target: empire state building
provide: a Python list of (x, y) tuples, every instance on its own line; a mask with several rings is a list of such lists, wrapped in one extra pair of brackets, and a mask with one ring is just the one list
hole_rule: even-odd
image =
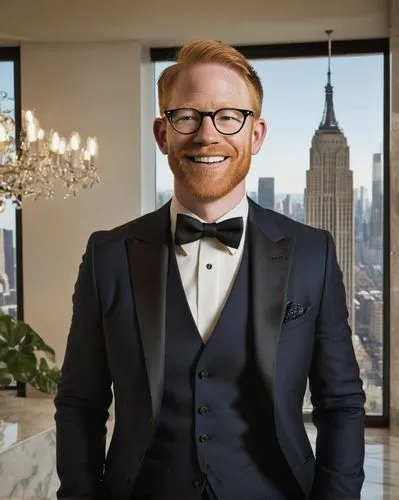
[(353, 173), (350, 169), (349, 150), (347, 140), (338, 124), (335, 115), (333, 101), (333, 89), (331, 82), (330, 59), (329, 60), (327, 77), (327, 84), (325, 88), (325, 105), (322, 120), (312, 139), (310, 151), (310, 166), (306, 173), (306, 186), (304, 195), (305, 215), (305, 222), (311, 226), (328, 230), (332, 235), (336, 245), (338, 261), (342, 271), (346, 293), (349, 316), (349, 323), (354, 333), (354, 218), (353, 195)]

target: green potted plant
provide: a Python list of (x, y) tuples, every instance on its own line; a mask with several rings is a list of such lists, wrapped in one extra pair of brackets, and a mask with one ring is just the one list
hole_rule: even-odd
[(21, 320), (17, 320), (10, 315), (4, 314), (0, 314), (0, 387), (7, 387), (13, 379), (19, 382), (26, 383), (43, 393), (52, 395), (56, 393), (57, 387), (60, 377), (60, 370), (55, 364), (55, 353), (53, 349), (43, 341), (39, 334), (34, 331), (28, 324)]

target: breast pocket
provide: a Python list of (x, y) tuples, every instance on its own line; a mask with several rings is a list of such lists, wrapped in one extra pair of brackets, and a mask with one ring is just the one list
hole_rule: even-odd
[[(313, 306), (309, 306), (305, 313), (298, 317), (292, 320), (286, 322), (282, 324), (281, 332), (279, 339), (279, 343), (296, 338), (301, 338), (304, 331), (313, 330), (317, 311)], [(299, 331), (295, 331), (296, 328)]]

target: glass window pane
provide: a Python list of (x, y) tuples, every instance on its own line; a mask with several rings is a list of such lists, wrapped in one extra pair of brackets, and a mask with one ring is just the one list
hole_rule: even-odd
[[(247, 179), (248, 195), (263, 206), (276, 210), (298, 221), (329, 230), (333, 235), (346, 289), (350, 323), (353, 331), (353, 341), (367, 396), (366, 412), (381, 415), (383, 408), (382, 380), (383, 376), (383, 110), (383, 54), (357, 56), (333, 57), (331, 64), (331, 87), (327, 85), (327, 58), (311, 58), (256, 60), (252, 62), (262, 81), (265, 96), (262, 114), (268, 125), (268, 136), (260, 153), (252, 158), (252, 166)], [(172, 196), (173, 179), (165, 156), (156, 150), (156, 183), (158, 208)], [(163, 70), (170, 62), (155, 63), (155, 82)], [(304, 401), (304, 411), (312, 410), (308, 392)]]
[[(4, 210), (0, 214), (0, 311), (17, 317), (17, 286), (16, 267), (17, 263), (16, 254), (16, 209), (10, 200), (5, 200), (5, 205)], [(1, 110), (15, 120), (14, 72), (14, 61), (0, 61), (0, 92), (3, 93), (4, 99), (0, 101)], [(15, 138), (15, 127), (11, 133)], [(1, 151), (0, 153), (0, 163), (1, 161)]]

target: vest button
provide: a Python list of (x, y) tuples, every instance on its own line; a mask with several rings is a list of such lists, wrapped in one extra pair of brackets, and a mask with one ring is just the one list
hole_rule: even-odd
[(202, 484), (202, 482), (198, 480), (193, 480), (193, 486), (198, 489), (201, 488)]
[(207, 371), (203, 370), (199, 372), (199, 377), (202, 379), (207, 379), (209, 377), (209, 373)]
[(199, 437), (199, 441), (204, 444), (208, 442), (209, 440), (209, 436), (206, 434), (201, 434)]
[(204, 415), (208, 413), (209, 409), (207, 406), (203, 406), (199, 408), (198, 407), (198, 412), (202, 415)]

